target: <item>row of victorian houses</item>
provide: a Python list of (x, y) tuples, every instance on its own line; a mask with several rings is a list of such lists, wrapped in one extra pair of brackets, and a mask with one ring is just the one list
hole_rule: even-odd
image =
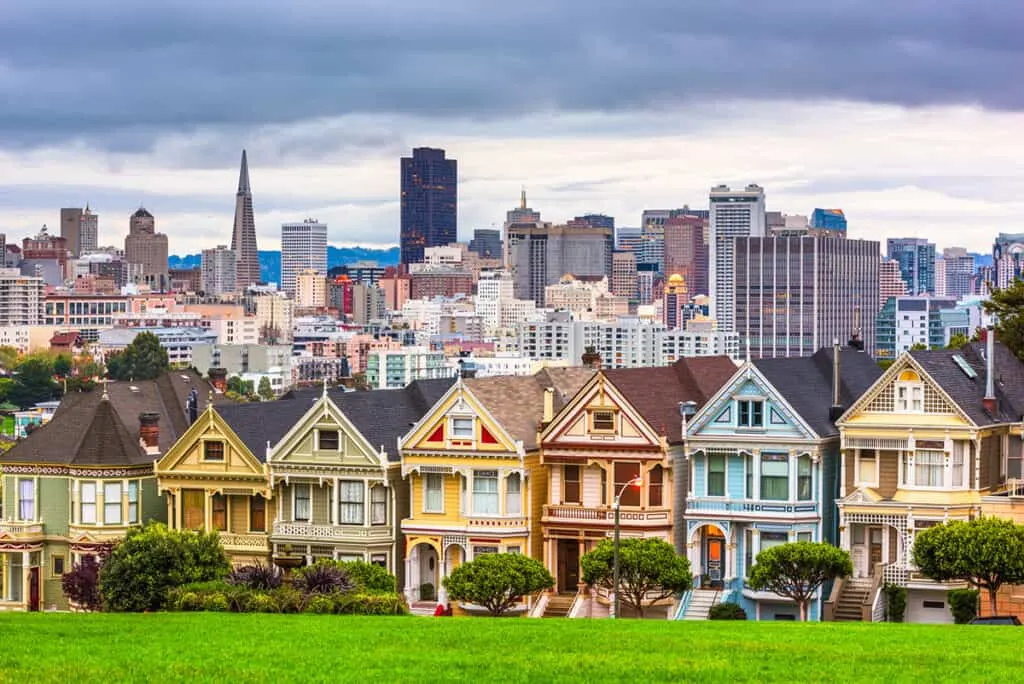
[[(581, 582), (580, 557), (613, 532), (613, 499), (621, 493), (621, 535), (664, 538), (691, 561), (696, 587), (661, 613), (673, 618), (705, 617), (709, 605), (726, 599), (740, 604), (755, 619), (794, 619), (797, 607), (776, 595), (751, 590), (745, 580), (760, 550), (791, 541), (825, 541), (850, 551), (855, 575), (826, 588), (812, 607), (812, 619), (879, 619), (882, 582), (907, 587), (909, 621), (950, 621), (945, 585), (920, 577), (910, 561), (915, 533), (941, 521), (988, 515), (1023, 518), (1024, 364), (992, 340), (956, 350), (910, 352), (884, 372), (858, 347), (824, 349), (808, 358), (750, 360), (738, 365), (724, 357), (686, 358), (669, 367), (605, 370), (588, 367), (545, 369), (533, 376), (418, 381), (399, 391), (299, 390), (271, 403), (230, 404), (193, 372), (172, 372), (154, 381), (106, 383), (101, 391), (67, 396), (51, 421), (0, 457), (0, 609), (65, 608), (59, 577), (76, 561), (146, 520), (159, 520), (176, 529), (217, 530), (233, 564), (263, 562), (292, 568), (324, 558), (365, 560), (393, 571), (411, 605), (447, 600), (441, 580), (458, 565), (490, 552), (524, 553), (543, 561), (557, 581), (553, 593), (522, 607), (537, 615), (558, 606), (574, 615), (607, 615), (607, 596), (589, 593)], [(1024, 613), (1024, 591), (1009, 587), (1001, 597), (1000, 612)]]

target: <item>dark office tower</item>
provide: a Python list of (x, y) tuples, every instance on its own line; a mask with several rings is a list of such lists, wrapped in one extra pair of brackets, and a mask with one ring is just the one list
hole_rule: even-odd
[(578, 216), (573, 219), (574, 222), (584, 223), (592, 227), (599, 228), (608, 228), (615, 231), (615, 221), (614, 217), (601, 214), (587, 214), (582, 216)]
[(402, 157), (401, 162), (401, 216), (400, 237), (401, 263), (405, 265), (423, 262), (424, 248), (446, 245), (457, 241), (457, 160), (445, 158), (445, 150), (430, 148), (414, 148), (412, 157)]
[(869, 353), (874, 353), (876, 316), (879, 298), (879, 243), (874, 241), (842, 239), (830, 237), (749, 237), (734, 237), (733, 272), (736, 329), (739, 333), (741, 348), (756, 358), (809, 356), (838, 340), (845, 343), (856, 332), (865, 343)]
[(682, 275), (686, 282), (690, 296), (709, 294), (709, 266), (708, 245), (705, 237), (707, 230), (707, 219), (693, 215), (677, 215), (669, 218), (663, 223), (664, 237), (664, 273), (667, 278), (673, 275)]
[(231, 249), (235, 254), (237, 267), (236, 276), (236, 288), (240, 291), (260, 282), (260, 276), (252, 197), (246, 152), (243, 148), (241, 159), (240, 175), (237, 193)]
[(935, 294), (935, 267), (936, 255), (935, 244), (923, 238), (888, 238), (887, 243), (887, 256), (899, 264), (902, 278), (906, 282), (909, 295)]
[(474, 235), (469, 244), (469, 251), (474, 252), (482, 258), (502, 259), (502, 249), (501, 230), (497, 229), (475, 229)]

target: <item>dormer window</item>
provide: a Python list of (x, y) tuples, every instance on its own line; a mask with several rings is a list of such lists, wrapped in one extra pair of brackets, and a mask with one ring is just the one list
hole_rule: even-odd
[(465, 439), (471, 439), (474, 437), (473, 420), (471, 417), (453, 417), (451, 420), (451, 433), (454, 438)]
[(764, 425), (764, 412), (763, 401), (751, 399), (737, 400), (738, 420), (739, 427), (752, 428), (762, 428)]
[(336, 430), (319, 430), (319, 450), (336, 451), (339, 449), (339, 432)]
[(615, 412), (612, 410), (596, 410), (591, 413), (591, 429), (595, 432), (615, 432)]
[(894, 411), (902, 413), (922, 413), (924, 409), (924, 385), (919, 375), (911, 370), (904, 370), (899, 376), (894, 389)]

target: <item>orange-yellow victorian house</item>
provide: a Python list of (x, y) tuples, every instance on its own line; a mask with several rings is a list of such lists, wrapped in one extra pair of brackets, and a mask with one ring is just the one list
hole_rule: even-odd
[[(548, 411), (542, 433), (540, 463), (545, 470), (548, 483), (542, 515), (542, 559), (556, 579), (556, 591), (565, 594), (576, 594), (581, 579), (580, 556), (611, 535), (614, 527), (613, 501), (621, 492), (620, 525), (622, 537), (656, 537), (672, 543), (676, 521), (673, 515), (682, 513), (686, 489), (686, 467), (682, 467), (684, 415), (696, 410), (736, 372), (736, 364), (725, 356), (683, 359), (668, 367), (606, 370), (598, 373), (558, 412)], [(626, 486), (639, 477), (640, 487)]]
[(948, 520), (968, 520), (988, 512), (1004, 515), (1012, 502), (1006, 494), (1008, 480), (1020, 477), (1022, 456), (1019, 424), (1024, 410), (1024, 367), (1002, 344), (973, 343), (959, 350), (915, 351), (902, 355), (886, 372), (837, 422), (842, 441), (839, 510), (840, 546), (852, 553), (854, 577), (836, 584), (832, 599), (837, 614), (877, 620), (880, 615), (880, 585), (890, 583), (907, 588), (907, 622), (952, 622), (945, 591), (956, 585), (933, 582), (919, 573), (913, 563), (913, 542), (919, 531)]
[(562, 397), (571, 396), (594, 371), (588, 368), (546, 369), (530, 377), (500, 377), (459, 380), (400, 440), (402, 473), (408, 480), (410, 506), (408, 516), (400, 523), (405, 542), (405, 593), (410, 603), (447, 600), (442, 581), (458, 565), (486, 553), (534, 553), (538, 548), (539, 515), (546, 482), (538, 470), (537, 431), (547, 391)]
[[(211, 404), (157, 463), (155, 468), (159, 491), (167, 497), (167, 520), (170, 528), (218, 532), (223, 546), (233, 564), (268, 563), (270, 559), (269, 532), (274, 518), (273, 495), (266, 458), (267, 449), (250, 449), (237, 432), (260, 425), (246, 405), (226, 405), (216, 408)], [(277, 401), (279, 411), (292, 409), (297, 401)]]

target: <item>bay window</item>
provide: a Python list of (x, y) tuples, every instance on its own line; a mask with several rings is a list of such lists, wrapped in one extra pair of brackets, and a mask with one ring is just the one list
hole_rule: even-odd
[(121, 492), (122, 490), (120, 481), (112, 483), (105, 483), (103, 488), (104, 494), (104, 524), (122, 524), (122, 507)]
[(376, 485), (371, 490), (371, 524), (378, 525), (387, 524), (387, 489), (382, 485)]
[(97, 494), (96, 482), (82, 482), (80, 485), (80, 511), (79, 522), (82, 524), (96, 524), (97, 520), (96, 500)]
[(222, 494), (216, 494), (211, 497), (212, 521), (213, 529), (219, 531), (227, 531), (228, 527), (227, 504), (227, 497)]
[(475, 470), (473, 476), (473, 498), (472, 509), (474, 515), (495, 515), (499, 514), (498, 495), (498, 474), (496, 470)]
[(638, 507), (641, 505), (641, 492), (640, 487), (626, 485), (640, 476), (640, 463), (619, 462), (614, 464), (614, 489), (617, 496), (621, 490), (620, 505)]
[(663, 504), (663, 486), (664, 472), (662, 466), (658, 465), (652, 468), (648, 475), (648, 505), (652, 507), (661, 507)]
[(139, 524), (139, 481), (132, 480), (128, 482), (127, 488), (128, 498), (128, 517), (127, 522), (130, 524)]
[(339, 524), (364, 524), (364, 483), (360, 481), (349, 481), (343, 480), (339, 483)]
[(311, 485), (307, 483), (299, 483), (294, 485), (293, 492), (293, 516), (295, 521), (304, 521), (308, 522), (311, 518)]
[(760, 536), (760, 547), (759, 551), (764, 551), (773, 547), (788, 543), (788, 533), (784, 532), (766, 531), (761, 531)]
[(513, 473), (506, 478), (506, 510), (509, 515), (517, 515), (521, 514), (522, 508), (521, 494), (522, 484), (520, 473)]
[(944, 465), (945, 455), (943, 451), (931, 450), (917, 450), (906, 455), (906, 479), (908, 484), (920, 487), (940, 487), (944, 485)]
[(812, 467), (810, 455), (804, 454), (797, 458), (797, 499), (803, 501), (811, 500), (812, 496)]
[(725, 458), (723, 454), (709, 454), (707, 457), (707, 496), (725, 496), (726, 465)]
[(954, 441), (951, 457), (951, 487), (956, 488), (961, 488), (965, 486), (964, 480), (967, 443), (963, 441)]
[(761, 469), (760, 492), (762, 500), (779, 500), (783, 501), (789, 499), (789, 459), (788, 454), (781, 454), (763, 453), (761, 459)]
[(424, 512), (442, 513), (444, 509), (443, 500), (443, 475), (435, 473), (427, 473), (424, 478)]
[(19, 520), (26, 521), (34, 521), (36, 509), (35, 492), (35, 481), (32, 479), (18, 479), (18, 506)]
[(874, 450), (865, 450), (860, 452), (857, 458), (857, 484), (872, 486), (877, 486), (878, 480), (878, 452)]
[(250, 511), (249, 512), (249, 528), (251, 532), (266, 532), (266, 500), (260, 495), (255, 495), (250, 497), (249, 502)]
[(754, 499), (754, 472), (755, 468), (753, 456), (750, 454), (744, 454), (745, 480), (745, 499)]

